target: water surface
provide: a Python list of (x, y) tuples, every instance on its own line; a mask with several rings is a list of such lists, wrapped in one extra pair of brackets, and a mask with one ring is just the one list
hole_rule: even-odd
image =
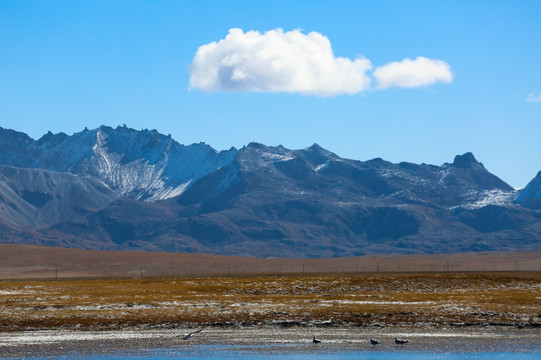
[[(400, 360), (421, 359), (441, 359), (445, 360), (466, 359), (496, 359), (541, 360), (541, 329), (491, 328), (416, 328), (399, 327), (371, 328), (330, 327), (326, 328), (309, 327), (299, 328), (282, 328), (274, 326), (257, 327), (207, 328), (188, 340), (184, 340), (182, 335), (194, 329), (106, 331), (33, 331), (0, 333), (0, 358), (21, 359), (111, 359), (115, 360), (126, 359), (156, 360), (163, 359), (267, 359), (271, 360), (294, 359), (300, 360), (309, 359), (321, 360), (326, 359), (393, 359)], [(408, 338), (410, 343), (403, 345), (396, 345), (393, 337)], [(369, 341), (372, 336), (382, 341), (380, 345), (372, 346)], [(323, 341), (319, 344), (314, 344), (311, 339), (315, 334)]]

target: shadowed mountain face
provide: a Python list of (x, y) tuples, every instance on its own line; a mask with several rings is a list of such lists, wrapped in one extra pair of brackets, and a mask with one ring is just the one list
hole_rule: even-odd
[(520, 193), (516, 200), (516, 202), (526, 207), (537, 209), (541, 210), (541, 170), (537, 175)]
[(0, 219), (6, 224), (17, 227), (37, 229), (44, 228), (62, 221), (68, 221), (75, 218), (87, 216), (105, 208), (118, 197), (116, 193), (99, 181), (93, 178), (74, 175), (66, 173), (53, 172), (41, 169), (18, 168), (4, 165), (0, 165)]
[(0, 129), (0, 161), (6, 165), (0, 168), (0, 233), (3, 241), (99, 249), (199, 252), (252, 256), (321, 257), (358, 255), (376, 253), (435, 253), (496, 250), (537, 250), (541, 248), (541, 211), (526, 204), (538, 193), (524, 189), (520, 194), (484, 168), (471, 153), (457, 156), (454, 161), (440, 166), (406, 163), (394, 164), (378, 159), (363, 162), (343, 159), (315, 144), (303, 151), (252, 143), (241, 149), (218, 152), (203, 144), (184, 146), (154, 131), (102, 127), (71, 135), (49, 133), (37, 141), (21, 133)]

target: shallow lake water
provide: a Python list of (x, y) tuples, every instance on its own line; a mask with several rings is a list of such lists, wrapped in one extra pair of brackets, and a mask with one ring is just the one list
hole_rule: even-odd
[(541, 358), (540, 348), (531, 353), (523, 352), (483, 352), (467, 353), (413, 352), (385, 352), (363, 351), (339, 351), (315, 353), (311, 351), (305, 353), (288, 351), (280, 352), (275, 349), (269, 353), (265, 348), (254, 350), (239, 349), (234, 347), (213, 346), (195, 348), (190, 350), (158, 349), (136, 354), (124, 353), (117, 353), (94, 355), (85, 355), (71, 354), (62, 356), (40, 357), (27, 357), (23, 359), (86, 359), (99, 360), (112, 359), (116, 360), (139, 359), (143, 360), (202, 359), (208, 360), (229, 359), (250, 359), (273, 360), (283, 360), (287, 359), (298, 360), (315, 359), (313, 360), (347, 359), (388, 360), (429, 360), (436, 359), (447, 360), (470, 359), (482, 359), (537, 360)]
[[(284, 328), (271, 326), (265, 327), (231, 328), (207, 328), (186, 341), (182, 336), (194, 329), (107, 331), (32, 331), (8, 333), (0, 333), (0, 358), (21, 359), (117, 359), (143, 359), (147, 360), (170, 359), (267, 359), (271, 360), (294, 359), (363, 359), (374, 360), (383, 359), (410, 360), (441, 359), (445, 360), (466, 359), (495, 359), (541, 360), (541, 329), (469, 328), (402, 328), (398, 327), (378, 328)], [(395, 337), (410, 339), (408, 344), (398, 345), (393, 342)], [(374, 346), (368, 341), (372, 337), (379, 339), (381, 344)], [(317, 345), (311, 341), (314, 334), (323, 341)]]

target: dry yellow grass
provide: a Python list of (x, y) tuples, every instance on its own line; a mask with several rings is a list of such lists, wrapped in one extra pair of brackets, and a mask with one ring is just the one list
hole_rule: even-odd
[(235, 325), (278, 324), (289, 326), (313, 323), (321, 325), (450, 325), (490, 325), (541, 326), (541, 273), (464, 273), (398, 274), (379, 274), (243, 276), (221, 277), (183, 277), (175, 278), (0, 282), (0, 331), (67, 328), (90, 329), (115, 329), (135, 327), (168, 327), (198, 325)]

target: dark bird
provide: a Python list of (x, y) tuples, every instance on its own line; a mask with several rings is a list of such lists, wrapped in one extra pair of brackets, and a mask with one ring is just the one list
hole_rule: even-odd
[(405, 344), (409, 342), (409, 340), (401, 339), (395, 337), (395, 343), (398, 344)]
[(183, 336), (183, 340), (187, 340), (191, 338), (193, 335), (198, 333), (202, 331), (203, 330), (202, 328), (200, 329), (195, 331), (187, 334)]
[(321, 340), (317, 339), (315, 335), (313, 337), (313, 343), (321, 343)]
[(371, 337), (370, 342), (373, 346), (374, 345), (380, 344), (380, 341), (372, 338)]

